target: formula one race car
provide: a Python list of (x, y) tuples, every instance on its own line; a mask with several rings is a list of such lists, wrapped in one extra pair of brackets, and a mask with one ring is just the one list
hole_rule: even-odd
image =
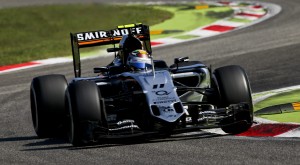
[[(36, 77), (32, 80), (30, 93), (32, 118), (35, 131), (39, 138), (46, 138), (68, 133), (70, 142), (75, 146), (98, 142), (104, 138), (149, 135), (168, 136), (172, 134), (208, 128), (221, 128), (225, 133), (236, 134), (249, 130), (253, 122), (253, 108), (250, 85), (245, 71), (239, 66), (233, 65), (223, 67), (213, 70), (199, 61), (189, 61), (188, 57), (174, 58), (174, 64), (167, 66), (166, 62), (161, 60), (153, 60), (150, 39), (149, 26), (141, 24), (119, 26), (115, 29), (107, 31), (97, 31), (77, 33), (71, 33), (71, 40), (75, 78), (68, 83), (63, 75), (48, 75)], [(111, 44), (115, 47), (106, 50), (115, 54), (115, 59), (105, 67), (94, 68), (95, 77), (81, 77), (80, 53), (79, 49), (85, 47), (98, 46)]]

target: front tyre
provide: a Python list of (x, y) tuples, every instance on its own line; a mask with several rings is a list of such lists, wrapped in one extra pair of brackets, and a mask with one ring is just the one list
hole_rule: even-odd
[(95, 141), (94, 132), (97, 129), (102, 128), (105, 124), (103, 118), (105, 116), (104, 111), (104, 106), (102, 101), (101, 103), (101, 95), (100, 91), (95, 82), (85, 81), (76, 81), (78, 82), (71, 83), (68, 88), (66, 95), (69, 123), (69, 141), (75, 146), (80, 146)]
[(46, 76), (35, 77), (32, 81), (30, 91), (30, 97), (32, 120), (35, 131), (39, 138), (45, 138), (59, 136), (64, 133), (65, 123), (64, 125), (65, 117), (65, 91), (67, 87), (67, 81), (63, 75), (44, 75)]
[(216, 83), (218, 87), (220, 98), (219, 107), (227, 107), (231, 104), (247, 103), (249, 106), (249, 111), (240, 112), (233, 117), (226, 119), (223, 124), (230, 124), (230, 125), (222, 127), (222, 130), (227, 133), (234, 134), (238, 134), (243, 132), (249, 129), (253, 122), (253, 105), (252, 101), (251, 90), (248, 78), (244, 70), (240, 66), (233, 65), (227, 66), (219, 68), (214, 71), (214, 75)]

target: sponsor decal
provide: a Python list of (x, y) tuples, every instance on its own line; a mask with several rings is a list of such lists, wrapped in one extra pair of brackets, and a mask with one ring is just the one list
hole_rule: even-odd
[(130, 124), (134, 123), (134, 120), (125, 120), (117, 122), (117, 125), (121, 125), (130, 123)]
[(171, 103), (176, 102), (176, 99), (173, 99), (173, 100), (159, 101), (155, 101), (152, 103), (157, 104)]
[(216, 112), (214, 111), (200, 111), (199, 114), (216, 114)]
[(134, 128), (138, 129), (140, 128), (136, 125), (127, 125), (129, 126), (125, 126), (117, 128), (109, 129), (109, 131), (116, 131), (120, 130), (133, 129)]
[(131, 130), (135, 129), (139, 129), (139, 128), (135, 123), (134, 125), (134, 120), (124, 120), (120, 121), (116, 123), (117, 125), (117, 127), (115, 128), (108, 129), (111, 131), (125, 130), (129, 129)]
[(186, 117), (186, 122), (191, 122), (192, 120), (192, 118), (190, 117)]
[[(111, 32), (105, 31), (92, 31), (94, 32), (90, 32), (78, 33), (76, 34), (78, 41), (82, 41), (95, 40), (103, 38), (107, 38), (110, 37), (109, 33)], [(137, 27), (135, 28), (117, 29), (111, 31), (112, 33), (111, 35), (115, 37), (119, 36), (128, 35), (129, 33), (129, 29), (132, 33), (136, 34), (140, 34), (142, 30), (141, 27)]]
[(162, 97), (158, 97), (153, 100), (153, 103), (156, 104), (169, 103), (176, 102), (176, 98), (174, 97), (164, 96), (160, 96)]
[(159, 96), (170, 95), (168, 94), (172, 93), (164, 90), (159, 90), (161, 91), (151, 91), (154, 93)]
[(163, 112), (168, 113), (168, 112), (172, 112), (175, 110), (173, 109), (169, 106), (159, 106), (158, 108)]

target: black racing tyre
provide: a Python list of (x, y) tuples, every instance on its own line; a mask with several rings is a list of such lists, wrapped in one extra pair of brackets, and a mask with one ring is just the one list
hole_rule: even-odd
[(67, 82), (66, 78), (62, 75), (46, 75), (44, 76), (36, 77), (32, 80), (31, 85), (30, 91), (31, 111), (33, 124), (35, 131), (39, 138), (44, 138), (60, 136), (63, 134), (65, 127), (65, 123), (64, 123), (66, 115), (65, 112), (65, 93), (67, 86)]
[(71, 83), (68, 87), (66, 94), (67, 107), (68, 111), (69, 130), (68, 135), (69, 133), (69, 141), (75, 146), (79, 146), (84, 145), (93, 141), (94, 141), (93, 133), (94, 129), (104, 126), (105, 119), (104, 121), (103, 117), (105, 116), (104, 111), (104, 106), (102, 101), (101, 103), (101, 94), (99, 89), (95, 82), (87, 81), (76, 81), (78, 82)]
[[(228, 107), (230, 104), (247, 103), (249, 104), (249, 111), (239, 112), (234, 118), (230, 118), (226, 120), (223, 124), (231, 124), (227, 126), (222, 127), (222, 130), (227, 133), (234, 134), (242, 133), (250, 128), (253, 122), (253, 105), (252, 101), (251, 90), (248, 78), (244, 70), (239, 66), (235, 65), (231, 65), (215, 69), (214, 74), (215, 82), (217, 85), (220, 97), (219, 107)], [(238, 122), (232, 125), (234, 122)]]

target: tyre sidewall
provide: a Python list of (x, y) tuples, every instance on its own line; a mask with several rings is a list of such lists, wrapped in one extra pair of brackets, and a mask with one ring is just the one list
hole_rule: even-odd
[(252, 125), (253, 119), (253, 108), (251, 92), (250, 84), (247, 76), (244, 70), (240, 66), (234, 65), (230, 65), (232, 66), (227, 66), (216, 69), (214, 73), (214, 80), (217, 85), (218, 90), (220, 98), (219, 103), (219, 107), (227, 107), (231, 104), (248, 103), (249, 107), (249, 111), (239, 113), (235, 118), (235, 121), (233, 119), (229, 120), (225, 120), (225, 124), (229, 124), (233, 122), (236, 122), (246, 120), (249, 124), (243, 124), (224, 127), (223, 131), (231, 133), (236, 133), (241, 132), (247, 129)]
[(101, 100), (101, 94), (99, 89), (94, 82), (84, 81), (79, 81), (70, 84), (66, 93), (67, 106), (69, 111), (69, 140), (74, 146), (83, 145), (84, 138), (84, 134), (86, 134), (88, 130), (87, 131), (85, 127), (87, 122), (96, 122), (101, 123), (102, 110), (101, 105), (100, 98)]
[(43, 138), (44, 137), (60, 136), (63, 131), (65, 116), (65, 97), (64, 97), (67, 86), (67, 81), (63, 75), (47, 75), (34, 78), (32, 81), (30, 90), (31, 108), (32, 119), (35, 131), (39, 137)]

